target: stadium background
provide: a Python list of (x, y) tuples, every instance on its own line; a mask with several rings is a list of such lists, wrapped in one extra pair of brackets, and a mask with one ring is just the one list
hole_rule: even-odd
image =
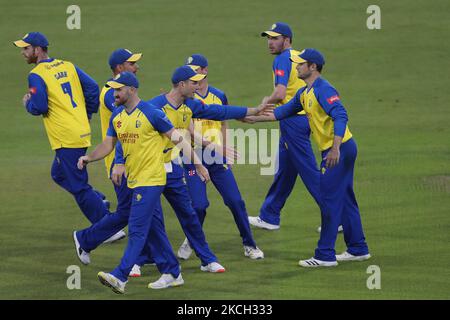
[[(16, 1), (1, 0), (0, 23), (0, 53), (1, 167), (0, 218), (0, 299), (401, 299), (449, 299), (450, 211), (449, 84), (448, 1), (330, 1), (165, 1), (161, 0), (145, 1)], [(126, 241), (101, 247), (92, 254), (92, 265), (81, 267), (81, 290), (68, 290), (66, 268), (70, 265), (81, 265), (75, 255), (71, 236), (73, 229), (87, 227), (87, 222), (69, 194), (52, 182), (49, 173), (54, 154), (50, 149), (41, 119), (27, 115), (20, 101), (27, 89), (26, 76), (30, 69), (11, 42), (31, 31), (42, 31), (50, 41), (50, 56), (72, 61), (91, 75), (101, 84), (111, 75), (106, 59), (113, 50), (122, 46), (145, 54), (140, 64), (141, 97), (150, 98), (169, 88), (170, 73), (192, 53), (202, 53), (208, 57), (210, 64), (210, 83), (226, 92), (231, 103), (254, 106), (271, 91), (271, 70), (272, 56), (268, 54), (265, 40), (258, 35), (276, 21), (288, 22), (294, 31), (293, 48), (316, 47), (326, 55), (324, 76), (337, 87), (351, 119), (349, 124), (359, 146), (355, 185), (367, 238), (374, 259), (360, 263), (343, 263), (337, 268), (322, 270), (305, 270), (297, 266), (298, 259), (311, 257), (318, 238), (319, 212), (300, 179), (283, 212), (282, 227), (278, 232), (254, 231), (255, 239), (267, 257), (262, 261), (252, 261), (244, 257), (240, 238), (231, 215), (211, 185), (209, 194), (211, 203), (205, 225), (208, 242), (228, 271), (224, 274), (205, 274), (199, 270), (199, 260), (194, 258), (182, 264), (185, 286), (174, 289), (155, 291), (146, 288), (147, 283), (160, 277), (153, 266), (144, 267), (144, 277), (130, 281), (125, 296), (117, 296), (99, 284), (95, 274), (101, 270), (108, 271), (119, 262)], [(256, 215), (272, 180), (271, 176), (260, 176), (258, 165), (241, 165), (234, 169), (250, 215)], [(91, 185), (106, 193), (116, 206), (111, 183), (105, 178), (103, 162), (89, 167)], [(173, 213), (163, 200), (167, 228), (173, 246), (176, 250), (184, 237)], [(371, 3), (381, 6), (382, 30), (368, 30), (366, 9)], [(68, 30), (66, 9), (71, 3), (81, 6), (81, 30)], [(368, 265), (378, 265), (381, 269), (381, 290), (367, 290)], [(95, 115), (92, 124), (94, 145), (100, 141), (99, 118)], [(337, 252), (344, 249), (342, 235), (337, 240)], [(231, 122), (231, 127), (251, 127), (238, 122)], [(259, 128), (276, 127), (276, 124), (259, 124)]]

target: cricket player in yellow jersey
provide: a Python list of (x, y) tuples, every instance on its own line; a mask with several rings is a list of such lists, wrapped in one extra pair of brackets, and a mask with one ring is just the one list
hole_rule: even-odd
[[(353, 181), (354, 169), (357, 153), (357, 146), (347, 125), (348, 117), (337, 90), (320, 75), (325, 62), (323, 55), (315, 49), (304, 49), (300, 54), (291, 56), (292, 61), (297, 64), (298, 76), (306, 82), (307, 86), (300, 89), (294, 97), (287, 103), (277, 108), (270, 120), (280, 120), (288, 118), (302, 110), (306, 112), (312, 130), (312, 134), (322, 154), (320, 182), (322, 229), (314, 257), (298, 261), (301, 267), (329, 267), (336, 266), (338, 261), (362, 261), (370, 258), (368, 247), (365, 240), (358, 206), (353, 189)], [(348, 250), (337, 256), (335, 252), (335, 244), (339, 225), (342, 221), (344, 237)]]
[[(132, 193), (132, 197), (129, 201), (130, 210), (129, 221), (129, 240), (120, 264), (111, 273), (99, 272), (98, 277), (102, 284), (111, 288), (115, 293), (124, 293), (128, 276), (137, 258), (147, 244), (151, 246), (152, 254), (159, 270), (162, 274), (159, 280), (149, 284), (149, 288), (158, 289), (182, 285), (184, 281), (181, 275), (179, 264), (165, 232), (163, 216), (160, 208), (160, 196), (166, 184), (166, 173), (164, 169), (164, 156), (163, 151), (168, 139), (178, 143), (181, 136), (173, 126), (164, 113), (140, 99), (137, 92), (140, 83), (132, 72), (122, 72), (107, 84), (114, 89), (115, 101), (118, 107), (113, 111), (106, 137), (96, 149), (88, 155), (79, 158), (78, 167), (82, 168), (88, 163), (102, 159), (113, 151), (117, 141), (120, 141), (126, 160), (125, 164), (128, 175), (127, 184)], [(190, 148), (189, 142), (183, 141), (186, 146)]]
[(48, 57), (48, 41), (42, 33), (36, 32), (30, 32), (21, 39), (14, 42), (15, 46), (22, 48), (22, 54), (28, 63), (37, 65), (30, 71), (28, 78), (29, 91), (23, 98), (23, 103), (29, 113), (36, 116), (42, 115), (51, 147), (56, 153), (51, 172), (51, 176), (56, 183), (72, 194), (81, 210), (90, 222), (94, 223), (98, 221), (109, 212), (100, 195), (88, 183), (88, 175), (86, 170), (77, 170), (76, 165), (77, 159), (85, 154), (86, 150), (91, 144), (91, 131), (89, 121), (92, 114), (97, 112), (99, 103), (99, 90), (95, 81), (83, 71), (70, 62)]
[[(261, 207), (259, 216), (248, 218), (251, 224), (262, 229), (275, 230), (280, 228), (280, 213), (286, 201), (293, 189), (299, 174), (309, 192), (319, 205), (319, 171), (310, 141), (311, 130), (305, 112), (301, 111), (296, 115), (280, 122), (280, 137), (277, 161), (277, 170), (272, 184)], [(270, 30), (262, 32), (260, 36), (267, 37), (268, 48), (270, 53), (275, 56), (272, 67), (274, 89), (271, 95), (263, 99), (263, 103), (273, 103), (280, 105), (287, 103), (296, 93), (300, 88), (305, 86), (305, 82), (297, 77), (296, 65), (290, 61), (290, 55), (299, 52), (292, 49), (292, 42), (293, 34), (288, 24), (281, 22), (275, 22)]]
[[(175, 128), (187, 131), (192, 118), (201, 118), (221, 121), (229, 119), (240, 119), (250, 115), (264, 114), (271, 106), (259, 106), (255, 108), (249, 108), (234, 106), (229, 106), (225, 108), (221, 105), (212, 104), (208, 105), (201, 101), (193, 98), (198, 86), (198, 81), (204, 79), (205, 75), (196, 73), (191, 67), (185, 65), (177, 68), (172, 75), (172, 88), (169, 93), (160, 95), (148, 101), (153, 106), (164, 111)], [(201, 270), (207, 272), (224, 272), (225, 270), (219, 263), (207, 244), (203, 230), (196, 212), (192, 207), (191, 200), (187, 187), (183, 179), (184, 171), (181, 165), (180, 150), (174, 143), (169, 141), (164, 151), (167, 174), (167, 183), (164, 189), (163, 194), (174, 210), (185, 234), (194, 251), (202, 263)], [(120, 147), (116, 147), (116, 163), (123, 163), (126, 159)], [(255, 249), (250, 251), (246, 250), (245, 255), (256, 258)], [(141, 261), (153, 255), (148, 251), (142, 254)], [(195, 170), (199, 174), (198, 169)]]
[[(221, 195), (225, 203), (230, 209), (241, 236), (246, 254), (254, 259), (262, 259), (264, 256), (263, 251), (258, 248), (253, 238), (248, 219), (245, 203), (241, 196), (239, 189), (231, 169), (226, 163), (225, 158), (216, 159), (214, 152), (209, 156), (210, 151), (203, 152), (202, 148), (199, 149), (202, 154), (203, 163), (208, 170), (212, 182)], [(207, 196), (206, 184), (202, 181), (196, 173), (195, 167), (191, 164), (184, 164), (184, 174), (193, 206), (199, 218), (201, 224), (203, 225), (209, 203)], [(214, 143), (217, 147), (217, 149), (225, 147), (226, 133), (227, 126), (226, 121), (218, 121), (193, 118), (194, 130), (202, 136), (202, 140), (206, 140), (206, 144)], [(207, 75), (204, 79), (199, 81), (199, 86), (195, 93), (194, 98), (198, 99), (208, 105), (212, 104), (221, 105), (227, 109), (228, 101), (225, 93), (218, 89), (209, 85)], [(194, 68), (197, 73), (201, 74), (208, 75), (208, 61), (203, 55), (197, 54), (193, 54), (187, 59), (186, 64)], [(192, 252), (187, 237), (178, 250), (178, 257), (185, 259), (189, 258)], [(226, 149), (220, 153), (226, 155)], [(210, 162), (208, 158), (212, 158)]]
[[(127, 186), (127, 181), (124, 177), (119, 185), (113, 184), (117, 199), (117, 207), (115, 213), (104, 217), (104, 218), (88, 228), (77, 231), (74, 235), (74, 240), (79, 242), (79, 245), (87, 252), (92, 251), (105, 241), (112, 242), (124, 238), (126, 235), (122, 229), (128, 224), (129, 208), (128, 202), (131, 197), (132, 193)], [(136, 74), (139, 68), (137, 62), (142, 57), (142, 53), (133, 53), (129, 50), (120, 48), (114, 51), (109, 58), (109, 65), (112, 71), (114, 77), (122, 72), (127, 71)], [(109, 123), (112, 113), (116, 108), (113, 88), (105, 84), (102, 89), (100, 95), (100, 106), (99, 110), (101, 122), (102, 138), (106, 138)], [(114, 167), (114, 151), (107, 155), (104, 159), (109, 179)], [(78, 253), (81, 261), (85, 264), (90, 264), (90, 259), (87, 254), (83, 259), (78, 251)]]
[[(113, 184), (117, 199), (117, 206), (115, 214), (106, 217), (88, 228), (76, 232), (76, 236), (82, 247), (88, 252), (96, 248), (105, 241), (110, 242), (124, 238), (126, 235), (122, 229), (127, 225), (130, 208), (128, 204), (132, 193), (128, 190), (126, 177), (124, 178), (119, 185)], [(125, 49), (117, 49), (109, 56), (109, 65), (114, 77), (123, 71), (127, 71), (136, 74), (139, 69), (137, 62), (142, 57), (142, 53), (133, 53), (129, 50)], [(116, 108), (114, 100), (114, 89), (105, 84), (100, 93), (100, 121), (102, 129), (102, 138), (105, 139), (112, 113)], [(109, 179), (114, 166), (114, 151), (105, 157), (106, 171)]]

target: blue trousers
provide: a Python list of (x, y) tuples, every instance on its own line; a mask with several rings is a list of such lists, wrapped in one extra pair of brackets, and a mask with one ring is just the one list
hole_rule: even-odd
[[(225, 204), (231, 211), (244, 245), (248, 246), (257, 247), (253, 238), (248, 219), (248, 215), (246, 210), (245, 203), (241, 196), (239, 189), (232, 171), (226, 164), (205, 164), (210, 176), (212, 182), (217, 190), (221, 195)], [(197, 214), (201, 224), (203, 225), (206, 214), (206, 210), (209, 206), (209, 202), (207, 196), (206, 184), (202, 181), (196, 173), (194, 164), (184, 164), (186, 182), (188, 187), (190, 196), (192, 200), (192, 204)]]
[(56, 150), (55, 158), (52, 165), (51, 172), (52, 179), (61, 187), (71, 193), (74, 197), (79, 207), (88, 220), (92, 223), (94, 223), (102, 219), (106, 215), (110, 213), (103, 202), (101, 197), (96, 193), (88, 182), (88, 174), (86, 168), (80, 171), (77, 167), (77, 164), (79, 157), (84, 156), (87, 148), (61, 148)]
[(260, 210), (260, 218), (266, 222), (276, 225), (280, 225), (280, 212), (293, 189), (297, 178), (297, 173), (300, 176), (307, 189), (320, 208), (320, 195), (319, 188), (320, 174), (310, 141), (310, 127), (306, 115), (296, 115), (280, 121), (280, 130), (281, 134), (279, 143), (278, 160), (278, 170), (275, 174), (274, 179), (263, 204)]
[(184, 171), (181, 166), (172, 162), (173, 172), (167, 174), (167, 183), (164, 189), (163, 194), (173, 209), (190, 244), (197, 256), (201, 261), (202, 265), (206, 265), (210, 263), (218, 261), (216, 256), (211, 251), (206, 240), (204, 232), (198, 216), (192, 205), (191, 199), (188, 190), (187, 186), (183, 180), (183, 175)]
[(130, 211), (132, 200), (133, 190), (127, 187), (127, 179), (123, 177), (120, 187), (113, 184), (117, 199), (117, 208), (115, 213), (106, 215), (99, 221), (88, 228), (81, 230), (77, 232), (77, 237), (81, 247), (85, 251), (89, 252), (95, 249), (107, 239), (128, 225)]
[(138, 257), (148, 243), (151, 247), (154, 258), (160, 260), (164, 259), (164, 265), (159, 265), (160, 272), (172, 274), (174, 277), (178, 277), (180, 270), (179, 264), (175, 256), (165, 231), (162, 210), (159, 210), (160, 206), (160, 197), (164, 187), (162, 186), (147, 186), (145, 187), (138, 187), (133, 189), (132, 201), (129, 219), (129, 228), (128, 243), (120, 263), (111, 273), (122, 281), (126, 281), (130, 272)]
[[(365, 240), (358, 206), (353, 189), (354, 166), (357, 154), (357, 148), (355, 140), (351, 139), (341, 145), (340, 150), (340, 161), (334, 168), (325, 168), (325, 160), (321, 163), (320, 190), (322, 198), (322, 206), (321, 210), (322, 214), (322, 228), (317, 248), (315, 251), (315, 258), (324, 261), (336, 261), (335, 244), (339, 225), (342, 221), (344, 232), (344, 237), (349, 253), (356, 256), (368, 254), (369, 250)], [(326, 156), (329, 150), (322, 152), (322, 159)]]

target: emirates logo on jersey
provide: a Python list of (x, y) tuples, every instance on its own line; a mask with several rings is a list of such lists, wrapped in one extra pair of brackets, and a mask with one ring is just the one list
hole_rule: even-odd
[(118, 127), (116, 128), (121, 128), (122, 124), (121, 121), (118, 121), (116, 125)]
[(275, 71), (275, 75), (283, 77), (285, 74), (284, 70), (276, 69)]

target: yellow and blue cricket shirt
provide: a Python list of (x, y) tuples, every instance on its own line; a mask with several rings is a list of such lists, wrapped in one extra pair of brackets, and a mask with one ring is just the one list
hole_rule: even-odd
[[(160, 95), (148, 101), (152, 105), (161, 110), (166, 114), (170, 121), (176, 129), (185, 130), (186, 134), (192, 118), (200, 118), (221, 121), (231, 119), (240, 119), (245, 117), (247, 113), (247, 108), (236, 106), (228, 106), (225, 108), (219, 104), (207, 104), (197, 99), (186, 99), (180, 106), (174, 106), (167, 100), (166, 95)], [(164, 152), (165, 162), (169, 162), (179, 156), (180, 149), (176, 148), (172, 141), (167, 138)]]
[(145, 186), (162, 186), (166, 184), (166, 173), (164, 167), (163, 154), (163, 150), (166, 144), (166, 137), (162, 135), (173, 128), (172, 124), (164, 113), (145, 102), (140, 101), (136, 107), (129, 113), (125, 110), (124, 106), (117, 107), (112, 114), (107, 134), (108, 136), (117, 137), (120, 143), (127, 174), (127, 182), (129, 188), (133, 188)]
[[(222, 143), (222, 132), (221, 134), (222, 122), (220, 121), (210, 120), (198, 118), (193, 118), (194, 127), (195, 131), (199, 132), (205, 140), (221, 145)], [(218, 89), (209, 85), (205, 96), (203, 96), (197, 92), (196, 92), (194, 97), (199, 100), (203, 101), (206, 105), (214, 104), (223, 106), (228, 105), (228, 101), (225, 93)]]
[(343, 137), (342, 143), (348, 141), (352, 135), (347, 125), (348, 119), (347, 112), (342, 104), (337, 90), (323, 78), (318, 77), (309, 89), (306, 87), (301, 88), (294, 97), (286, 104), (275, 109), (274, 114), (276, 119), (279, 120), (286, 118), (304, 109), (309, 120), (312, 134), (321, 151), (329, 149), (333, 145), (334, 135)]
[[(291, 54), (299, 54), (300, 52), (291, 48), (287, 48), (274, 58), (272, 67), (274, 88), (275, 87), (280, 84), (286, 86), (286, 95), (284, 99), (278, 104), (281, 105), (285, 104), (293, 98), (299, 89), (305, 86), (306, 84), (303, 80), (298, 78), (298, 73), (296, 67), (297, 65), (290, 60)], [(304, 112), (300, 113), (304, 115)]]
[(97, 112), (99, 103), (99, 90), (96, 82), (88, 75), (80, 69), (73, 65), (71, 62), (50, 58), (39, 62), (30, 72), (28, 77), (29, 89), (31, 96), (26, 105), (27, 111), (33, 115), (42, 115), (45, 127), (49, 140), (51, 146), (53, 150), (61, 148), (83, 148), (91, 146), (91, 132), (88, 119), (93, 113)]

